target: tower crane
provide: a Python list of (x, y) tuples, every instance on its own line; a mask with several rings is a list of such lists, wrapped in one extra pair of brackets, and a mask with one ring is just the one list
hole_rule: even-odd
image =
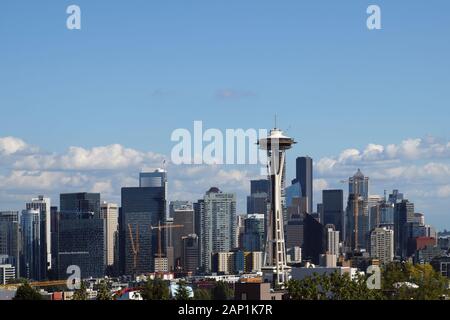
[(133, 234), (131, 224), (128, 224), (129, 235), (133, 254), (133, 271), (136, 272), (137, 262), (138, 255), (140, 250), (139, 241), (139, 225), (136, 225), (136, 239), (133, 238)]
[(162, 258), (161, 235), (161, 231), (164, 229), (166, 229), (181, 228), (185, 226), (183, 225), (166, 224), (162, 225), (160, 221), (157, 226), (150, 226), (151, 230), (158, 230), (158, 252), (157, 256), (158, 258)]

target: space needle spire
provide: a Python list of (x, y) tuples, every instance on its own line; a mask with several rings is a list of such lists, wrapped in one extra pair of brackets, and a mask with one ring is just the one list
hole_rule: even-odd
[(269, 195), (270, 209), (267, 221), (267, 236), (264, 257), (264, 265), (262, 269), (265, 281), (271, 282), (275, 288), (283, 288), (286, 283), (289, 279), (290, 272), (290, 268), (287, 264), (285, 243), (284, 236), (284, 228), (282, 198), (282, 179), (285, 162), (286, 150), (290, 149), (295, 142), (292, 138), (285, 136), (281, 130), (277, 128), (275, 123), (275, 128), (271, 130), (269, 136), (258, 141), (259, 148), (267, 151), (267, 155), (269, 172), (270, 190)]

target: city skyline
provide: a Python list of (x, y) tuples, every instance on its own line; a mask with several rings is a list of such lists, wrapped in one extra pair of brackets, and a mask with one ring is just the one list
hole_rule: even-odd
[(171, 181), (168, 186), (171, 199), (195, 200), (213, 185), (238, 194), (238, 212), (243, 212), (250, 179), (260, 177), (259, 168), (246, 166), (174, 167), (169, 164), (172, 131), (181, 128), (192, 130), (193, 121), (202, 120), (206, 128), (217, 128), (223, 132), (228, 128), (272, 128), (273, 114), (277, 112), (280, 126), (299, 143), (288, 158), (287, 167), (288, 182), (294, 178), (296, 156), (309, 156), (314, 159), (314, 208), (321, 198), (321, 190), (342, 188), (340, 182), (359, 168), (371, 178), (371, 193), (381, 195), (386, 190), (399, 189), (415, 202), (417, 209), (427, 214), (430, 223), (450, 229), (449, 209), (450, 189), (450, 138), (447, 127), (450, 43), (448, 39), (450, 3), (439, 0), (436, 5), (406, 1), (376, 1), (381, 9), (382, 30), (368, 30), (366, 23), (368, 2), (286, 1), (281, 4), (270, 1), (249, 0), (244, 3), (223, 1), (212, 2), (203, 0), (188, 4), (178, 0), (170, 4), (139, 1), (132, 7), (121, 1), (76, 1), (82, 12), (81, 30), (68, 30), (66, 26), (68, 1), (56, 4), (48, 0), (30, 3), (20, 0), (4, 3), (0, 12), (0, 35), (7, 49), (0, 52), (2, 66), (0, 104), (4, 117), (0, 131), (0, 208), (22, 210), (20, 204), (31, 196), (44, 193), (57, 200), (58, 192), (101, 191), (107, 200), (119, 203), (120, 186), (136, 186), (136, 172), (160, 167), (166, 158)]
[[(69, 192), (100, 192), (103, 200), (120, 204), (120, 188), (139, 186), (139, 172), (150, 171), (166, 166), (168, 173), (168, 201), (185, 200), (194, 201), (200, 198), (211, 187), (217, 186), (227, 192), (234, 192), (237, 196), (237, 214), (246, 213), (246, 198), (250, 193), (250, 180), (266, 178), (260, 172), (260, 165), (172, 165), (168, 156), (146, 153), (116, 145), (91, 149), (71, 148), (67, 155), (62, 155), (40, 152), (36, 148), (14, 138), (0, 139), (0, 159), (10, 161), (11, 173), (9, 177), (3, 176), (3, 192), (0, 196), (0, 210), (23, 210), (25, 201), (42, 194), (51, 198), (53, 204), (58, 204), (59, 194)], [(398, 181), (403, 174), (410, 175), (419, 174), (420, 170), (416, 167), (407, 168), (402, 172), (395, 172), (395, 168), (378, 169), (371, 173), (370, 166), (364, 165), (364, 159), (389, 157), (389, 152), (403, 153), (415, 152), (419, 155), (431, 150), (445, 155), (445, 145), (430, 144), (426, 147), (418, 145), (416, 149), (404, 143), (397, 146), (387, 146), (382, 152), (373, 145), (368, 147), (358, 155), (352, 148), (342, 154), (337, 158), (328, 157), (317, 160), (313, 159), (314, 202), (313, 213), (318, 203), (322, 203), (322, 190), (343, 189), (345, 197), (349, 195), (344, 181), (360, 168), (370, 179), (369, 194), (383, 196), (385, 189), (388, 193), (396, 188), (415, 203), (417, 212), (425, 213), (430, 224), (441, 226), (439, 230), (450, 229), (450, 219), (446, 218), (448, 201), (445, 186), (442, 191), (422, 193), (406, 184)], [(292, 154), (287, 157), (287, 187), (295, 177), (295, 168), (296, 158), (303, 156), (296, 153), (299, 147), (295, 147)], [(437, 162), (425, 165), (430, 175), (446, 174), (445, 170), (440, 172)], [(394, 160), (376, 160), (380, 162), (397, 162)], [(442, 209), (435, 205), (442, 201)], [(384, 176), (388, 174), (392, 171), (393, 177)], [(409, 183), (413, 177), (405, 178)], [(10, 183), (19, 185), (11, 188)], [(112, 154), (117, 158), (108, 158)], [(423, 176), (416, 179), (427, 179)]]

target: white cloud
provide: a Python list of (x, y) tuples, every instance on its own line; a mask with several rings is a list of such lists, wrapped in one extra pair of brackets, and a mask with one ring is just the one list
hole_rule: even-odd
[(160, 166), (164, 158), (162, 155), (150, 152), (143, 152), (124, 147), (118, 144), (105, 146), (95, 147), (91, 149), (87, 149), (79, 147), (70, 147), (67, 153), (62, 155), (56, 154), (35, 154), (26, 156), (16, 161), (14, 167), (18, 169), (37, 170), (114, 170), (128, 168), (132, 167), (137, 168), (153, 165), (156, 167)]
[(328, 189), (328, 182), (324, 179), (314, 179), (313, 184), (313, 191), (316, 192), (320, 192), (325, 189)]
[(27, 144), (21, 139), (13, 137), (0, 137), (0, 155), (11, 155), (24, 150), (27, 148)]
[(444, 198), (450, 198), (450, 185), (445, 185), (440, 187), (439, 186), (437, 193), (438, 196)]

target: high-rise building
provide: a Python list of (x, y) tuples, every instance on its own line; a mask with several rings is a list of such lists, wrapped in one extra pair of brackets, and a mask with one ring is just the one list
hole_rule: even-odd
[(115, 264), (115, 253), (118, 234), (118, 205), (113, 203), (103, 202), (101, 205), (100, 218), (103, 219), (105, 226), (105, 258), (107, 267), (113, 267)]
[(185, 269), (182, 264), (183, 250), (183, 238), (195, 233), (194, 218), (194, 211), (192, 203), (188, 201), (172, 201), (169, 206), (170, 216), (173, 220), (173, 224), (182, 226), (183, 227), (171, 229), (171, 239), (173, 248), (175, 265), (175, 269)]
[(357, 194), (359, 198), (361, 196), (364, 200), (368, 201), (369, 197), (369, 178), (365, 176), (364, 175), (361, 171), (362, 170), (358, 169), (354, 176), (349, 178), (349, 194)]
[(42, 280), (41, 267), (41, 245), (40, 240), (41, 242), (40, 225), (41, 227), (40, 210), (30, 209), (28, 210), (23, 210), (21, 217), (22, 239), (22, 260), (21, 264), (22, 270), (21, 275), (28, 279), (37, 280)]
[(307, 156), (305, 157), (298, 157), (296, 160), (296, 177), (292, 184), (299, 183), (300, 185), (301, 193), (300, 198), (306, 198), (306, 203), (307, 201), (306, 207), (309, 214), (313, 213), (313, 159)]
[(10, 264), (0, 264), (0, 285), (5, 285), (13, 281), (16, 277), (16, 271), (14, 266)]
[(379, 260), (381, 264), (386, 264), (392, 262), (394, 257), (394, 231), (386, 228), (375, 228), (371, 233), (371, 248), (370, 253), (372, 258), (380, 259)]
[(143, 188), (146, 187), (162, 187), (166, 188), (167, 180), (167, 172), (163, 169), (157, 169), (153, 172), (144, 172), (140, 173), (139, 178), (139, 187)]
[(425, 221), (424, 214), (420, 213), (415, 213), (414, 216), (414, 220), (413, 222), (418, 224), (419, 225), (423, 226), (425, 225)]
[(388, 202), (395, 205), (396, 204), (401, 202), (404, 198), (404, 197), (403, 193), (400, 193), (399, 190), (394, 189), (392, 193), (392, 194), (389, 195)]
[(200, 264), (204, 271), (208, 273), (212, 270), (211, 255), (218, 252), (228, 252), (236, 247), (235, 241), (236, 223), (236, 197), (234, 193), (224, 193), (217, 188), (213, 187), (204, 195), (203, 204), (200, 209)]
[(322, 194), (323, 212), (323, 221), (320, 222), (324, 225), (331, 224), (335, 225), (335, 230), (340, 232), (340, 241), (342, 240), (342, 236), (344, 224), (343, 222), (344, 218), (343, 203), (343, 190), (323, 190)]
[(183, 271), (188, 272), (196, 273), (199, 267), (199, 240), (197, 234), (190, 234), (182, 237), (182, 250), (181, 263)]
[(98, 278), (104, 276), (106, 267), (105, 258), (105, 246), (104, 221), (92, 211), (86, 212), (77, 212), (72, 208), (65, 207), (68, 211), (60, 212), (58, 231), (58, 275), (59, 279), (67, 279), (67, 268), (74, 265), (80, 268), (82, 278), (87, 278), (91, 277)]
[(60, 194), (60, 213), (85, 213), (92, 212), (98, 218), (100, 214), (100, 193), (69, 193), (65, 194)]
[(46, 278), (48, 269), (49, 271), (52, 267), (51, 242), (51, 203), (50, 199), (41, 195), (36, 198), (33, 198), (30, 203), (26, 203), (26, 209), (28, 210), (32, 209), (40, 211), (40, 259), (40, 267), (41, 273), (40, 278)]
[(15, 211), (0, 211), (0, 256), (6, 256), (8, 261), (4, 264), (10, 264), (14, 266), (16, 271), (16, 275), (19, 276), (20, 272), (20, 265), (21, 235), (21, 231), (19, 217), (19, 212)]
[(212, 272), (227, 275), (233, 273), (234, 267), (234, 254), (235, 253), (226, 251), (227, 252), (217, 252), (213, 253), (212, 258)]
[(292, 214), (285, 227), (285, 243), (287, 250), (295, 247), (302, 247), (304, 239), (304, 232), (303, 215), (299, 214)]
[(380, 222), (378, 227), (385, 227), (385, 228), (394, 230), (394, 204), (387, 202), (383, 201), (380, 205), (379, 207), (380, 215)]
[(336, 230), (335, 229), (334, 225), (330, 224), (332, 225), (326, 225), (325, 227), (327, 235), (327, 251), (326, 249), (327, 254), (331, 254), (334, 255), (339, 256), (339, 237), (340, 232)]
[(264, 227), (265, 219), (264, 214), (250, 214), (244, 221), (243, 249), (246, 251), (263, 251), (265, 238), (264, 237), (264, 233), (265, 225)]
[(364, 176), (362, 172), (358, 169), (354, 176), (349, 178), (349, 196), (347, 205), (345, 235), (344, 237), (346, 245), (347, 251), (355, 251), (368, 250), (369, 245), (368, 243), (370, 228), (368, 200), (369, 200), (369, 178)]
[[(122, 188), (121, 195), (122, 204), (121, 209), (121, 216), (119, 229), (122, 249), (122, 257), (121, 272), (128, 275), (142, 274), (154, 271), (154, 259), (158, 252), (158, 231), (153, 232), (151, 228), (160, 224), (164, 224), (166, 219), (166, 189), (164, 185), (159, 187), (130, 187)], [(161, 248), (165, 249), (165, 243), (161, 243)], [(164, 242), (165, 237), (161, 236), (161, 241)]]
[(261, 179), (259, 180), (251, 180), (250, 183), (251, 187), (251, 191), (250, 196), (247, 197), (247, 214), (262, 214), (267, 217), (268, 209), (268, 202), (269, 184), (269, 180), (265, 179)]
[(232, 249), (242, 249), (243, 245), (245, 228), (244, 224), (245, 218), (246, 220), (247, 215), (237, 215), (236, 218), (235, 238), (234, 243), (235, 243), (235, 247)]
[(406, 257), (407, 253), (407, 246), (409, 235), (408, 228), (410, 229), (407, 224), (412, 222), (414, 219), (414, 204), (410, 202), (406, 199), (404, 199), (399, 202), (395, 202), (394, 215), (394, 250), (395, 254), (401, 257)]
[(51, 206), (50, 211), (50, 219), (51, 225), (50, 229), (51, 233), (51, 264), (52, 274), (48, 276), (52, 277), (57, 275), (58, 263), (58, 237), (59, 219), (60, 215), (58, 209), (59, 208), (55, 206)]
[(345, 240), (347, 251), (367, 251), (369, 243), (368, 242), (370, 233), (369, 226), (369, 218), (367, 202), (362, 197), (358, 197), (358, 200), (355, 201), (356, 195), (350, 194), (348, 199), (347, 208), (347, 212), (346, 217), (347, 217), (345, 233), (347, 234)]
[(323, 225), (319, 222), (310, 214), (305, 214), (303, 219), (304, 231), (304, 239), (302, 249), (302, 256), (304, 260), (311, 260), (315, 264), (320, 264), (320, 255), (324, 253), (326, 249), (326, 238), (325, 229)]
[(368, 201), (369, 219), (369, 225), (368, 230), (372, 230), (380, 225), (381, 221), (381, 212), (380, 207), (383, 202), (384, 198), (378, 195), (369, 195)]
[(302, 251), (301, 247), (293, 247), (287, 249), (288, 259), (290, 258), (290, 263), (301, 263), (302, 259)]

